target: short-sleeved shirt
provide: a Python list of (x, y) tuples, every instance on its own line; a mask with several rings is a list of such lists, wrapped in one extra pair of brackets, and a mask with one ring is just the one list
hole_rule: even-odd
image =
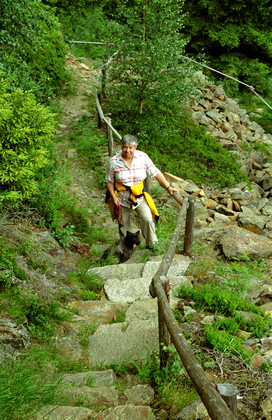
[[(113, 183), (116, 181), (126, 186), (138, 185), (141, 181), (145, 180), (147, 176), (154, 177), (160, 173), (160, 171), (154, 164), (147, 154), (141, 151), (135, 150), (134, 153), (130, 168), (128, 168), (121, 156), (121, 152), (110, 159), (105, 180), (107, 182)], [(117, 196), (121, 205), (127, 207), (131, 207), (129, 200), (130, 193), (127, 191), (118, 191)], [(137, 205), (132, 207), (137, 207), (140, 203), (143, 198), (142, 196), (137, 202)]]

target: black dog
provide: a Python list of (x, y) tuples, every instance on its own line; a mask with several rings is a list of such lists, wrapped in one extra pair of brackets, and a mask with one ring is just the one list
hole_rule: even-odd
[(110, 254), (113, 258), (114, 257), (118, 258), (119, 262), (122, 263), (126, 261), (130, 258), (136, 247), (136, 246), (140, 244), (140, 231), (139, 229), (136, 233), (132, 233), (128, 231), (126, 233), (126, 237), (122, 238), (109, 248), (105, 250), (101, 258), (103, 260), (105, 260)]

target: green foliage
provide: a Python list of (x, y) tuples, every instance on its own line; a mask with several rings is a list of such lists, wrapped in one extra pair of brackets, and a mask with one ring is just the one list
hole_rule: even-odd
[(264, 273), (267, 269), (267, 265), (265, 260), (259, 261), (252, 261), (247, 257), (247, 261), (242, 261), (238, 260), (234, 261), (221, 261), (223, 262), (218, 261), (214, 268), (215, 275), (224, 280), (225, 283), (231, 286), (234, 291), (239, 295), (247, 290), (248, 286), (252, 283), (252, 278), (256, 277), (260, 280), (262, 280), (264, 276)]
[(0, 148), (1, 157), (0, 170), (0, 201), (15, 203), (30, 197), (37, 191), (37, 185), (35, 178), (37, 171), (44, 167), (47, 161), (46, 154), (46, 146), (50, 143), (52, 132), (54, 128), (54, 116), (45, 108), (36, 102), (33, 94), (19, 90), (9, 93), (6, 90), (5, 82), (0, 79), (0, 127), (1, 131)]
[(272, 52), (271, 44), (272, 38), (270, 24), (270, 18), (272, 10), (271, 3), (267, 0), (263, 0), (257, 3), (253, 0), (236, 0), (231, 2), (227, 1), (213, 0), (198, 0), (193, 2), (185, 0), (184, 5), (184, 11), (186, 12), (184, 34), (191, 38), (186, 48), (187, 52), (191, 54), (204, 54), (209, 61), (211, 66), (240, 80), (254, 86), (260, 93), (271, 94), (272, 90), (271, 64)]
[(58, 227), (53, 233), (53, 236), (56, 238), (60, 245), (66, 248), (68, 248), (75, 239), (74, 230), (75, 232), (75, 226), (73, 225), (68, 225), (62, 228)]
[[(265, 336), (271, 329), (272, 325), (272, 321), (271, 317), (266, 315), (256, 306), (248, 300), (240, 297), (236, 293), (217, 285), (208, 284), (199, 289), (190, 288), (186, 286), (181, 286), (178, 290), (178, 296), (181, 298), (192, 298), (195, 302), (195, 306), (210, 312), (225, 316), (218, 319), (211, 325), (205, 327), (204, 333), (206, 342), (210, 344), (215, 348), (223, 352), (227, 352), (240, 355), (246, 362), (250, 363), (250, 356), (242, 347), (243, 339), (239, 339), (236, 335), (240, 329), (245, 331), (249, 331), (251, 335), (259, 338)], [(242, 312), (253, 312), (250, 317), (245, 317)]]
[[(80, 289), (79, 295), (85, 300), (101, 300), (101, 291), (103, 283), (103, 279), (96, 275), (88, 271), (90, 265), (89, 261), (82, 259), (79, 265), (79, 272), (70, 273), (67, 277), (67, 281), (70, 283), (77, 284)], [(85, 264), (87, 267), (86, 269)]]
[(60, 379), (49, 367), (48, 358), (48, 354), (39, 348), (33, 347), (31, 351), (27, 355), (23, 354), (19, 359), (9, 364), (0, 364), (0, 415), (1, 419), (19, 419), (26, 420), (30, 418), (34, 418), (38, 411), (45, 405), (55, 404), (60, 405), (65, 404), (65, 400), (60, 385)]
[(205, 338), (206, 342), (212, 345), (216, 349), (222, 352), (228, 353), (232, 353), (236, 355), (240, 356), (250, 365), (250, 355), (247, 351), (242, 348), (242, 342), (239, 338), (234, 336), (230, 332), (219, 330), (209, 325), (205, 327)]
[(217, 141), (211, 136), (206, 134), (204, 128), (196, 124), (189, 115), (185, 111), (175, 114), (171, 114), (165, 110), (163, 119), (155, 125), (150, 123), (139, 135), (141, 150), (148, 150), (148, 154), (162, 171), (169, 172), (185, 179), (191, 179), (198, 183), (208, 183), (222, 187), (234, 185), (236, 183), (247, 180), (247, 176), (240, 171), (239, 164), (235, 161), (230, 153), (221, 147)]
[(248, 300), (240, 297), (235, 293), (228, 289), (228, 288), (217, 285), (211, 284), (207, 284), (199, 289), (192, 289), (185, 286), (181, 286), (177, 291), (178, 297), (183, 298), (190, 297), (196, 302), (197, 306), (205, 310), (215, 313), (222, 314), (230, 316), (234, 316), (237, 310), (246, 311), (250, 311), (254, 313), (260, 313), (261, 311), (252, 303)]
[(87, 117), (83, 116), (77, 123), (74, 128), (70, 136), (70, 139), (76, 147), (78, 152), (80, 156), (86, 158), (86, 162), (92, 170), (93, 169), (97, 177), (99, 183), (104, 186), (105, 173), (106, 173), (105, 165), (103, 165), (103, 158), (101, 155), (101, 147), (105, 147), (107, 141), (105, 135), (97, 132), (94, 122), (90, 121)]
[(234, 318), (225, 318), (221, 319), (215, 323), (214, 327), (219, 330), (223, 330), (227, 331), (230, 335), (234, 336), (239, 330), (239, 326)]
[(16, 262), (16, 255), (14, 249), (7, 245), (6, 241), (0, 236), (0, 291), (12, 285), (12, 281), (14, 277), (16, 277), (22, 280), (27, 280), (27, 276), (25, 275), (23, 271), (18, 268)]
[[(253, 59), (234, 52), (220, 55), (220, 58), (213, 58), (213, 65), (216, 69), (220, 69), (225, 73), (241, 81), (245, 81), (249, 85), (254, 87), (256, 91), (262, 94), (268, 95), (272, 94), (272, 79), (271, 68), (269, 65), (259, 61), (258, 59)], [(241, 90), (241, 86), (237, 82), (232, 82), (232, 87), (236, 83), (236, 89), (228, 92), (232, 94), (239, 91), (239, 87)], [(230, 86), (232, 80), (225, 78), (224, 85)]]
[(34, 0), (30, 2), (25, 0), (2, 0), (0, 8), (0, 69), (5, 75), (9, 89), (13, 90), (19, 88), (32, 91), (40, 101), (47, 102), (52, 98), (53, 94), (59, 90), (59, 86), (69, 78), (65, 68), (65, 55), (66, 53), (64, 44), (61, 40), (61, 35), (59, 23), (51, 11), (42, 4), (40, 0)]
[(139, 362), (132, 362), (132, 365), (139, 380), (144, 383), (149, 383), (156, 389), (157, 395), (157, 400), (154, 407), (166, 405), (171, 408), (171, 412), (179, 412), (185, 407), (193, 403), (197, 398), (197, 394), (183, 366), (175, 348), (173, 347), (165, 347), (163, 350), (168, 352), (169, 356), (169, 362), (168, 367), (161, 369), (160, 366), (157, 354), (153, 354), (150, 359)]
[(90, 325), (86, 326), (82, 325), (80, 329), (80, 341), (83, 347), (88, 345), (90, 336), (94, 334), (96, 331), (98, 327), (97, 325)]
[(253, 336), (260, 338), (266, 335), (271, 330), (272, 324), (271, 318), (269, 315), (263, 316), (262, 316), (258, 314), (252, 317), (247, 321), (246, 325), (247, 329), (251, 332)]
[(70, 318), (70, 314), (67, 312), (61, 311), (60, 303), (57, 301), (50, 302), (42, 301), (35, 295), (28, 295), (30, 296), (23, 297), (22, 300), (23, 313), (26, 318), (28, 322), (28, 328), (32, 336), (39, 340), (48, 341), (56, 330), (57, 325), (56, 321), (61, 321), (66, 320)]
[[(65, 17), (64, 35), (66, 40), (72, 40), (92, 42), (112, 42), (113, 34), (120, 29), (118, 29), (118, 24), (112, 20), (107, 20), (105, 17), (101, 6), (96, 7), (91, 7), (84, 10), (84, 13), (79, 13)], [(95, 59), (100, 58), (106, 61), (106, 55), (109, 53), (107, 45), (74, 44), (70, 44), (70, 47), (73, 54), (78, 57), (89, 57)]]
[[(251, 120), (255, 121), (256, 122), (264, 129), (266, 133), (271, 133), (272, 131), (272, 114), (271, 110), (266, 107), (265, 107), (260, 117), (257, 117), (251, 116)], [(271, 148), (270, 149), (270, 156), (272, 155)]]
[(150, 120), (161, 120), (161, 107), (175, 108), (177, 101), (191, 94), (193, 90), (192, 85), (186, 78), (191, 72), (187, 64), (180, 65), (180, 56), (184, 49), (185, 41), (180, 31), (183, 19), (181, 1), (167, 0), (162, 3), (160, 0), (148, 0), (144, 2), (138, 0), (133, 3), (126, 1), (117, 1), (117, 11), (116, 15), (119, 22), (122, 22), (122, 32), (117, 34), (114, 44), (114, 51), (118, 51), (110, 70), (106, 93), (109, 111), (116, 110), (119, 118), (115, 119), (117, 125), (121, 123), (125, 113), (127, 123), (134, 126), (134, 133), (138, 133), (144, 124), (143, 118), (148, 115)]

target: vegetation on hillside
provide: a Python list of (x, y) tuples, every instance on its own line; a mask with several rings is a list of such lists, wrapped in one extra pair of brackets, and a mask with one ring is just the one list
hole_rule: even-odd
[[(22, 0), (18, 0), (12, 5), (10, 0), (4, 0), (1, 4), (1, 39), (0, 43), (1, 67), (10, 101), (16, 102), (18, 116), (26, 112), (27, 105), (22, 101), (17, 104), (15, 89), (19, 88), (24, 92), (30, 90), (38, 102), (47, 103), (69, 79), (65, 66), (65, 58), (66, 50), (62, 38), (59, 24), (55, 14), (61, 19), (63, 36), (99, 41), (108, 37), (109, 47), (91, 47), (96, 51), (93, 55), (105, 61), (106, 54), (118, 52), (108, 73), (104, 110), (111, 113), (114, 126), (123, 134), (130, 132), (138, 136), (141, 148), (149, 152), (158, 166), (179, 176), (193, 179), (197, 183), (211, 183), (220, 187), (232, 185), (246, 179), (245, 175), (240, 172), (239, 165), (211, 136), (207, 136), (188, 116), (181, 105), (182, 101), (195, 94), (195, 87), (192, 83), (192, 69), (187, 62), (181, 62), (181, 55), (185, 53), (189, 39), (185, 37), (188, 4), (171, 0), (162, 3), (158, 0), (127, 2), (117, 0), (100, 2), (84, 0), (77, 4), (73, 2), (61, 3), (54, 0), (26, 2)], [(2, 197), (7, 197), (9, 191), (18, 191), (13, 196), (13, 201), (25, 199), (30, 196), (30, 192), (35, 193), (34, 180), (41, 163), (31, 168), (32, 184), (24, 191), (25, 186), (11, 185), (14, 179), (10, 175), (7, 186), (7, 179), (2, 177), (1, 183)], [(18, 156), (2, 166), (2, 172), (17, 173)], [(262, 28), (267, 28), (267, 17), (263, 3), (257, 7), (256, 13), (260, 18)], [(2, 143), (2, 151), (10, 155), (10, 149), (6, 143), (18, 142), (13, 129), (11, 136)], [(224, 15), (230, 23), (236, 4), (229, 10), (223, 7), (218, 16), (218, 22)], [(217, 16), (216, 0), (207, 6), (204, 1), (201, 7)], [(28, 125), (23, 137), (29, 144), (34, 133), (32, 126)], [(9, 111), (6, 99), (3, 105), (2, 121), (5, 125)], [(224, 31), (217, 31), (217, 37), (220, 41), (220, 45), (230, 47), (229, 41), (223, 42)], [(48, 122), (39, 120), (40, 128), (48, 133)], [(261, 85), (264, 74), (259, 71), (253, 73)], [(201, 38), (196, 30), (193, 37), (201, 42)], [(196, 11), (193, 3), (190, 13), (195, 17)], [(270, 128), (269, 116), (262, 119)], [(269, 57), (269, 49), (263, 46), (266, 56)], [(76, 51), (80, 54), (85, 51), (76, 46)], [(239, 31), (239, 41), (243, 39)], [(44, 154), (47, 147), (44, 142)], [(23, 119), (21, 124), (28, 124)], [(239, 7), (244, 8), (243, 2)], [(203, 19), (202, 25), (206, 25)]]
[(259, 94), (272, 95), (272, 74), (271, 70), (272, 58), (272, 38), (270, 25), (271, 21), (272, 6), (270, 0), (263, 0), (256, 2), (252, 0), (237, 0), (233, 1), (223, 0), (197, 0), (193, 1), (185, 0), (184, 5), (184, 12), (186, 12), (184, 34), (188, 37), (189, 41), (186, 48), (186, 52), (194, 57), (199, 54), (204, 55), (209, 65), (255, 87)]
[(46, 165), (47, 161), (46, 157), (48, 145), (51, 141), (53, 131), (55, 123), (53, 114), (37, 102), (33, 94), (16, 88), (12, 93), (8, 92), (4, 81), (0, 79), (0, 116), (1, 138), (0, 150), (1, 154), (0, 177), (0, 202), (17, 203), (22, 201), (37, 193), (37, 183), (35, 177), (38, 171)]
[[(0, 210), (15, 218), (17, 208), (33, 210), (36, 216), (35, 229), (46, 227), (63, 248), (72, 250), (76, 238), (82, 240), (88, 251), (78, 264), (77, 271), (65, 276), (65, 288), (61, 279), (57, 279), (54, 296), (40, 296), (29, 273), (35, 270), (39, 277), (50, 275), (50, 267), (41, 257), (39, 246), (31, 240), (18, 239), (15, 245), (0, 233), (0, 314), (26, 325), (31, 338), (32, 346), (9, 364), (0, 363), (0, 418), (29, 419), (44, 405), (63, 405), (71, 403), (63, 394), (59, 381), (63, 373), (82, 372), (91, 369), (85, 358), (73, 361), (56, 349), (54, 338), (60, 321), (69, 320), (72, 314), (66, 303), (72, 299), (100, 301), (103, 287), (100, 279), (87, 273), (91, 265), (99, 265), (97, 258), (99, 251), (94, 245), (109, 242), (114, 235), (98, 221), (101, 211), (100, 203), (94, 200), (83, 207), (67, 190), (70, 181), (64, 162), (59, 159), (56, 152), (58, 137), (53, 136), (57, 117), (46, 107), (69, 79), (65, 66), (65, 46), (61, 39), (60, 27), (55, 13), (60, 17), (64, 37), (89, 41), (115, 40), (120, 51), (113, 66), (104, 106), (110, 113), (115, 126), (124, 134), (130, 131), (139, 137), (140, 147), (147, 151), (160, 168), (201, 184), (208, 182), (223, 187), (246, 179), (231, 156), (211, 137), (192, 121), (181, 106), (182, 100), (195, 91), (184, 79), (192, 70), (179, 61), (179, 53), (186, 51), (186, 42), (181, 22), (189, 23), (189, 17), (182, 16), (188, 4), (180, 8), (180, 22), (176, 17), (176, 1), (168, 0), (125, 1), (113, 0), (42, 0), (2, 0), (0, 7), (0, 67), (3, 79), (0, 83), (0, 154)], [(202, 243), (194, 245), (194, 258), (187, 274), (195, 278), (194, 288), (179, 288), (179, 298), (196, 302), (194, 308), (218, 315), (215, 323), (193, 334), (188, 332), (186, 338), (194, 348), (199, 361), (204, 368), (211, 368), (215, 362), (213, 356), (218, 350), (224, 354), (224, 366), (220, 366), (221, 374), (227, 375), (227, 358), (229, 353), (235, 355), (231, 362), (243, 359), (241, 373), (245, 363), (250, 364), (251, 355), (243, 349), (243, 337), (236, 336), (238, 330), (242, 329), (257, 339), (271, 332), (271, 320), (254, 305), (241, 297), (252, 281), (263, 280), (269, 269), (265, 261), (227, 261)], [(161, 406), (166, 412), (177, 413), (196, 399), (197, 395), (173, 348), (165, 348), (170, 355), (169, 369), (160, 369), (157, 354), (141, 363), (113, 367), (119, 376), (119, 389), (125, 386), (124, 376), (128, 373), (136, 374), (140, 383), (150, 383), (156, 392), (155, 410)], [(101, 151), (105, 149), (105, 133), (96, 129), (95, 112), (93, 108), (93, 121), (85, 117), (75, 123), (66, 141), (81, 157), (80, 165), (87, 171), (93, 169), (98, 185), (103, 185), (105, 166)], [(161, 217), (157, 230), (160, 243), (159, 253), (164, 253), (174, 228), (177, 215), (176, 209), (164, 202), (159, 209)], [(72, 49), (79, 56), (89, 55), (96, 59), (95, 64), (99, 68), (106, 55), (106, 47), (76, 47)], [(81, 345), (87, 346), (89, 337), (98, 327), (94, 324), (81, 331)], [(175, 311), (176, 318), (185, 330), (193, 315), (184, 315), (179, 311)], [(233, 54), (234, 75), (242, 74), (242, 66), (227, 44), (228, 57)], [(190, 2), (194, 18), (198, 5), (209, 10), (216, 2)], [(225, 9), (226, 1), (222, 10), (218, 10), (219, 20), (234, 11), (238, 4)], [(30, 231), (31, 219), (27, 228), (22, 222), (26, 212), (18, 214), (23, 234)], [(269, 75), (266, 61), (254, 77)], [(271, 128), (271, 117), (264, 111), (262, 122)], [(244, 376), (245, 390), (253, 381), (247, 371)], [(227, 34), (218, 32), (216, 40), (223, 46), (223, 35), (227, 40)], [(270, 39), (265, 16), (262, 22), (265, 35)], [(252, 316), (246, 322), (240, 311), (250, 312)], [(255, 84), (266, 93), (261, 77)], [(263, 1), (255, 6), (257, 11), (268, 4)], [(151, 192), (153, 196), (161, 196), (161, 188)], [(267, 363), (261, 367), (271, 373), (271, 365)], [(141, 260), (146, 261), (149, 256), (147, 249)], [(161, 19), (154, 22), (154, 10)], [(124, 322), (123, 313), (115, 321)], [(262, 39), (258, 37), (256, 45), (259, 49)], [(254, 386), (260, 386), (261, 381), (254, 380)], [(231, 368), (230, 374), (232, 381), (235, 373)], [(15, 204), (15, 208), (7, 207), (8, 203)], [(0, 223), (6, 223), (3, 214)], [(85, 406), (85, 401), (79, 400), (80, 405)], [(119, 41), (128, 40), (125, 46)], [(179, 240), (178, 251), (183, 246)], [(19, 266), (20, 258), (25, 265)]]
[(48, 103), (60, 89), (63, 83), (67, 81), (68, 75), (65, 66), (65, 56), (66, 52), (64, 43), (62, 42), (59, 22), (50, 8), (44, 6), (40, 0), (18, 0), (14, 1), (10, 0), (2, 0), (0, 6), (0, 72), (5, 79), (9, 90), (12, 91), (18, 88), (25, 90), (31, 90), (40, 102)]

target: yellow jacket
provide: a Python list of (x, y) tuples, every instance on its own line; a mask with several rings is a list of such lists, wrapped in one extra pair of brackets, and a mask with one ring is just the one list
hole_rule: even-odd
[(144, 196), (145, 199), (150, 208), (152, 215), (156, 222), (159, 218), (159, 215), (157, 209), (153, 200), (151, 196), (147, 191), (144, 184), (144, 181), (142, 181), (138, 184), (130, 187), (117, 182), (115, 182), (115, 186), (116, 192), (117, 194), (117, 191), (123, 191), (125, 190), (130, 192), (130, 196), (129, 201), (135, 206), (137, 202), (137, 198)]

